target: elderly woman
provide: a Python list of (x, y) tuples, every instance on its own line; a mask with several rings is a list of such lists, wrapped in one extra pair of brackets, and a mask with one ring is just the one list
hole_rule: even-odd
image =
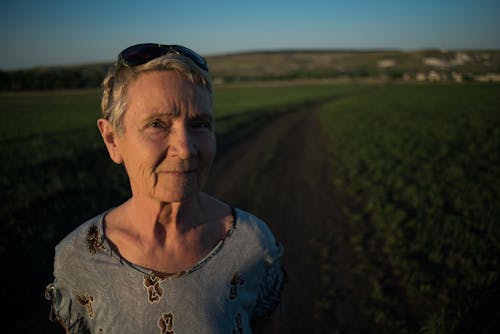
[(282, 248), (265, 223), (251, 214), (201, 192), (216, 151), (211, 83), (205, 59), (186, 47), (175, 45), (142, 44), (129, 47), (120, 53), (114, 67), (103, 81), (102, 115), (97, 124), (110, 157), (115, 163), (124, 165), (130, 181), (131, 196), (127, 201), (100, 214), (79, 226), (56, 246), (54, 265), (54, 281), (46, 288), (46, 296), (52, 303), (51, 318), (60, 323), (68, 333), (248, 333), (268, 328), (275, 318), (280, 300), (284, 277), (280, 262)]

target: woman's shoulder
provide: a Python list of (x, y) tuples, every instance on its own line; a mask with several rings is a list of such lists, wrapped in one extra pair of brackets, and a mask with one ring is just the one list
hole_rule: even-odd
[(276, 259), (282, 256), (283, 251), (283, 247), (277, 239), (267, 223), (260, 218), (253, 214), (244, 210), (238, 208), (234, 208), (235, 218), (236, 219), (235, 228), (240, 231), (240, 237), (249, 242), (247, 244), (257, 245), (266, 255), (266, 261), (272, 262)]
[(266, 238), (270, 238), (274, 237), (269, 227), (266, 222), (265, 222), (260, 218), (253, 214), (247, 211), (243, 210), (239, 208), (233, 208), (236, 221), (238, 225), (259, 237)]
[(55, 256), (57, 262), (66, 262), (65, 259), (75, 259), (74, 256), (82, 256), (84, 251), (91, 253), (102, 243), (102, 220), (107, 211), (106, 211), (89, 219), (77, 227), (63, 238), (55, 247)]

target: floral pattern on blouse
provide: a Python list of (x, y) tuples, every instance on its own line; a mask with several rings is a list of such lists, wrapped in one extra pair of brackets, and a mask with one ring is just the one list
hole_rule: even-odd
[(231, 281), (230, 282), (231, 285), (229, 297), (231, 299), (235, 299), (237, 296), (237, 287), (243, 285), (245, 281), (243, 277), (240, 272), (235, 272), (232, 277)]
[(76, 300), (80, 305), (85, 306), (86, 309), (89, 317), (91, 319), (93, 319), (94, 315), (94, 311), (93, 306), (94, 298), (90, 295), (87, 293), (79, 295), (76, 296)]
[(161, 329), (160, 334), (174, 334), (173, 314), (171, 313), (163, 313), (158, 322), (158, 327)]
[(154, 304), (152, 303), (159, 302), (163, 295), (164, 291), (160, 284), (163, 279), (159, 277), (153, 273), (149, 274), (144, 274), (143, 284), (147, 291), (148, 299), (149, 303)]
[(98, 228), (96, 225), (92, 225), (89, 229), (87, 235), (87, 245), (89, 250), (91, 254), (95, 255), (99, 250), (105, 250), (104, 245), (100, 237)]

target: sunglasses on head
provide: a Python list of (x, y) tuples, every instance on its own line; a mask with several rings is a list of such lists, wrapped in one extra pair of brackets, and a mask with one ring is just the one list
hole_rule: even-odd
[(186, 47), (178, 45), (167, 45), (151, 43), (147, 43), (143, 44), (139, 44), (131, 46), (123, 50), (118, 56), (118, 62), (132, 67), (144, 64), (154, 59), (170, 53), (181, 55), (190, 59), (203, 70), (208, 71), (208, 65), (206, 60), (200, 55), (194, 51)]

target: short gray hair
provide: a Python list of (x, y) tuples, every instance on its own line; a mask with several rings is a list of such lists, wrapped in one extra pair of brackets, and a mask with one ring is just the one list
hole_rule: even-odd
[(152, 60), (144, 64), (136, 66), (129, 66), (122, 64), (117, 64), (109, 70), (102, 83), (103, 89), (103, 93), (101, 103), (101, 111), (104, 118), (109, 120), (112, 125), (119, 133), (123, 133), (123, 118), (127, 108), (127, 93), (128, 85), (136, 79), (142, 72), (159, 71), (175, 71), (185, 79), (207, 90), (212, 98), (212, 85), (209, 72), (202, 69), (196, 65), (193, 61), (186, 57), (178, 54), (170, 53)]

